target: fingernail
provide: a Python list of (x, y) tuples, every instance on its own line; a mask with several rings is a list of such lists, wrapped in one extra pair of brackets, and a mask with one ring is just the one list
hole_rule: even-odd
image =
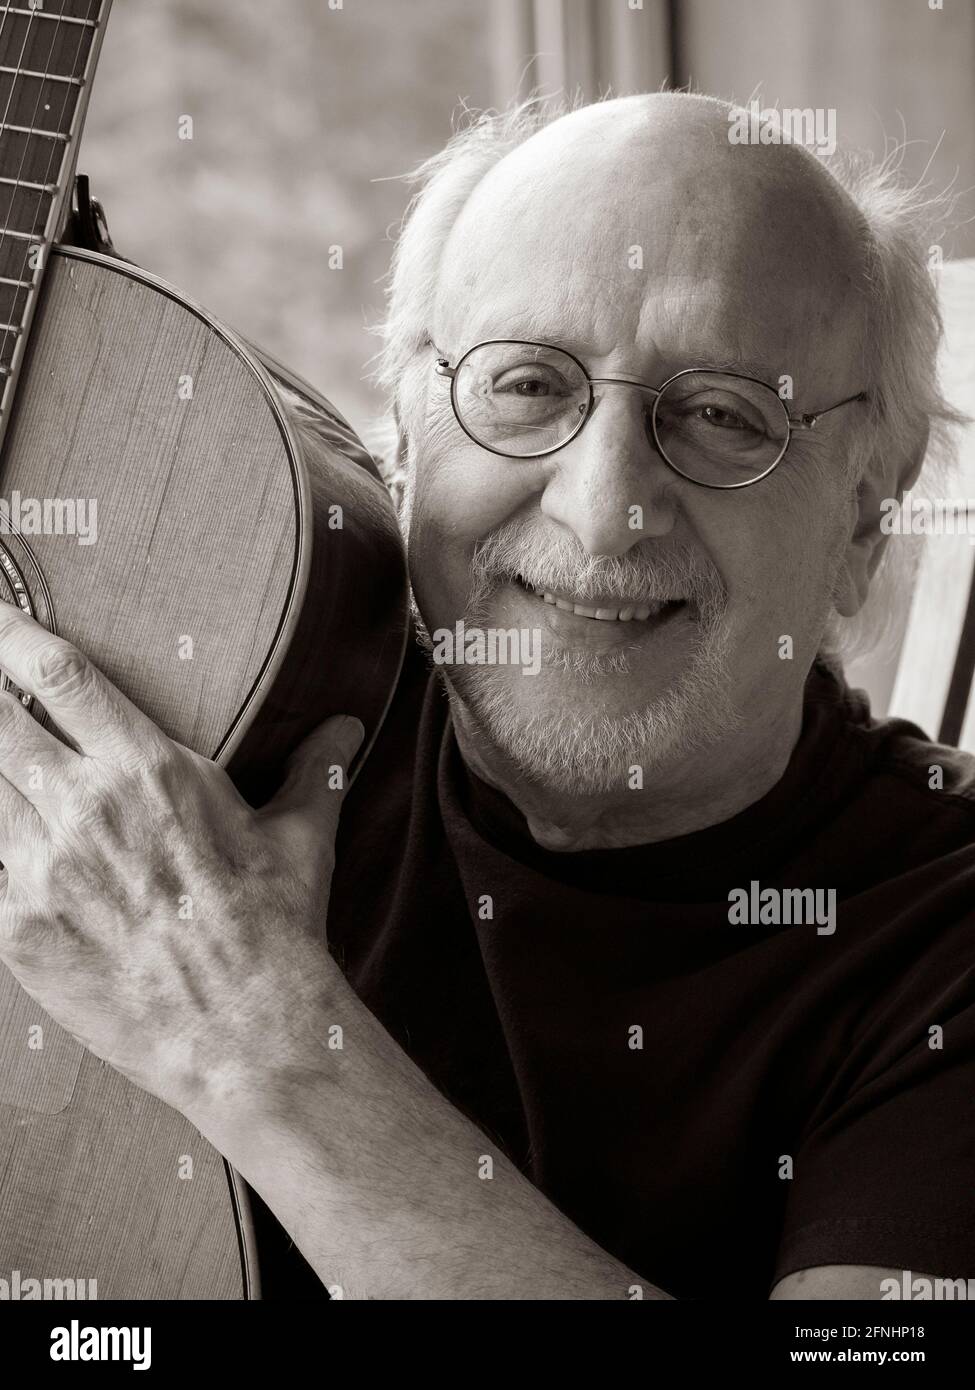
[(339, 748), (347, 763), (351, 760), (360, 746), (365, 736), (365, 729), (360, 720), (352, 716), (342, 716), (335, 735)]

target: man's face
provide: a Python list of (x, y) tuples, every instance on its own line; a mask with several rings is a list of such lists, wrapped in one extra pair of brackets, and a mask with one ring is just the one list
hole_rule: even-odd
[(427, 632), (454, 627), (540, 630), (543, 665), (535, 676), (516, 665), (454, 665), (445, 672), (469, 719), (528, 776), (553, 787), (594, 792), (624, 785), (630, 767), (654, 768), (732, 736), (759, 738), (794, 712), (828, 617), (853, 525), (855, 492), (847, 464), (857, 406), (846, 407), (794, 438), (782, 464), (764, 481), (732, 492), (706, 489), (672, 472), (655, 451), (647, 425), (653, 397), (632, 388), (608, 387), (583, 431), (557, 453), (537, 459), (507, 459), (468, 439), (451, 412), (448, 381), (432, 371), (440, 352), (453, 364), (476, 342), (493, 338), (528, 339), (567, 347), (594, 377), (632, 376), (656, 387), (680, 369), (719, 364), (778, 385), (791, 377), (790, 413), (814, 412), (858, 391), (862, 308), (853, 286), (857, 253), (847, 208), (800, 152), (781, 147), (730, 145), (721, 109), (662, 96), (590, 108), (546, 129), (497, 165), (466, 204), (447, 242), (431, 333), (423, 421), (410, 443), (409, 552), (414, 595)]

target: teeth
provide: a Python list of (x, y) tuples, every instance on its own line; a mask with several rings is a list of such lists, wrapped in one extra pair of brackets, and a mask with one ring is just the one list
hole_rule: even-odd
[(648, 606), (601, 607), (597, 608), (583, 603), (568, 601), (549, 592), (536, 590), (536, 595), (542, 597), (545, 602), (567, 612), (572, 612), (578, 615), (605, 621), (618, 621), (647, 620), (652, 612), (655, 617), (665, 606), (663, 602)]
[(646, 621), (652, 614), (655, 618), (667, 605), (668, 601), (656, 601), (650, 604), (636, 605), (628, 602), (620, 606), (607, 606), (597, 607), (592, 604), (571, 601), (553, 593), (521, 580), (524, 587), (548, 604), (554, 606), (563, 611), (599, 620), (610, 621)]

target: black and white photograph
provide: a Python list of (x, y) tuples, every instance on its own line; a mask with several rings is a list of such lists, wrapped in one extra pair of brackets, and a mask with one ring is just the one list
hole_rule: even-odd
[(0, 1292), (2, 1329), (33, 1373), (64, 1362), (182, 1377), (191, 1335), (232, 1344), (241, 1363), (312, 1328), (330, 1344), (334, 1301), (670, 1302), (697, 1310), (646, 1310), (639, 1334), (703, 1370), (736, 1338), (779, 1373), (804, 1362), (936, 1365), (973, 1327), (960, 1303), (975, 1303), (975, 0), (23, 0), (0, 4)]

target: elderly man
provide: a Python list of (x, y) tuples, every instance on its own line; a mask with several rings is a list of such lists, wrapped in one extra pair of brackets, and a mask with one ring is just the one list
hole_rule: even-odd
[[(660, 95), (605, 102), (548, 121), (523, 114), (477, 123), (433, 162), (399, 246), (383, 359), (398, 415), (418, 637), (381, 735), (341, 814), (324, 769), (353, 755), (361, 729), (331, 722), (305, 745), (279, 798), (259, 814), (246, 807), (221, 771), (171, 744), (80, 656), (11, 609), (0, 624), (3, 666), (48, 706), (83, 758), (34, 725), (12, 696), (1, 696), (3, 956), (28, 990), (94, 1052), (186, 1114), (264, 1196), (323, 1281), (365, 1298), (878, 1298), (904, 1268), (947, 1279), (975, 1275), (974, 779), (972, 761), (897, 721), (877, 722), (820, 652), (862, 607), (881, 552), (880, 506), (910, 485), (945, 409), (933, 377), (938, 320), (909, 210), (881, 179), (837, 179), (810, 152), (775, 140), (736, 144), (729, 108), (709, 99)], [(185, 890), (205, 904), (206, 929), (186, 934), (170, 905)], [(333, 1024), (344, 1027), (343, 1051), (320, 1045)], [(37, 791), (23, 769), (48, 769)]]

